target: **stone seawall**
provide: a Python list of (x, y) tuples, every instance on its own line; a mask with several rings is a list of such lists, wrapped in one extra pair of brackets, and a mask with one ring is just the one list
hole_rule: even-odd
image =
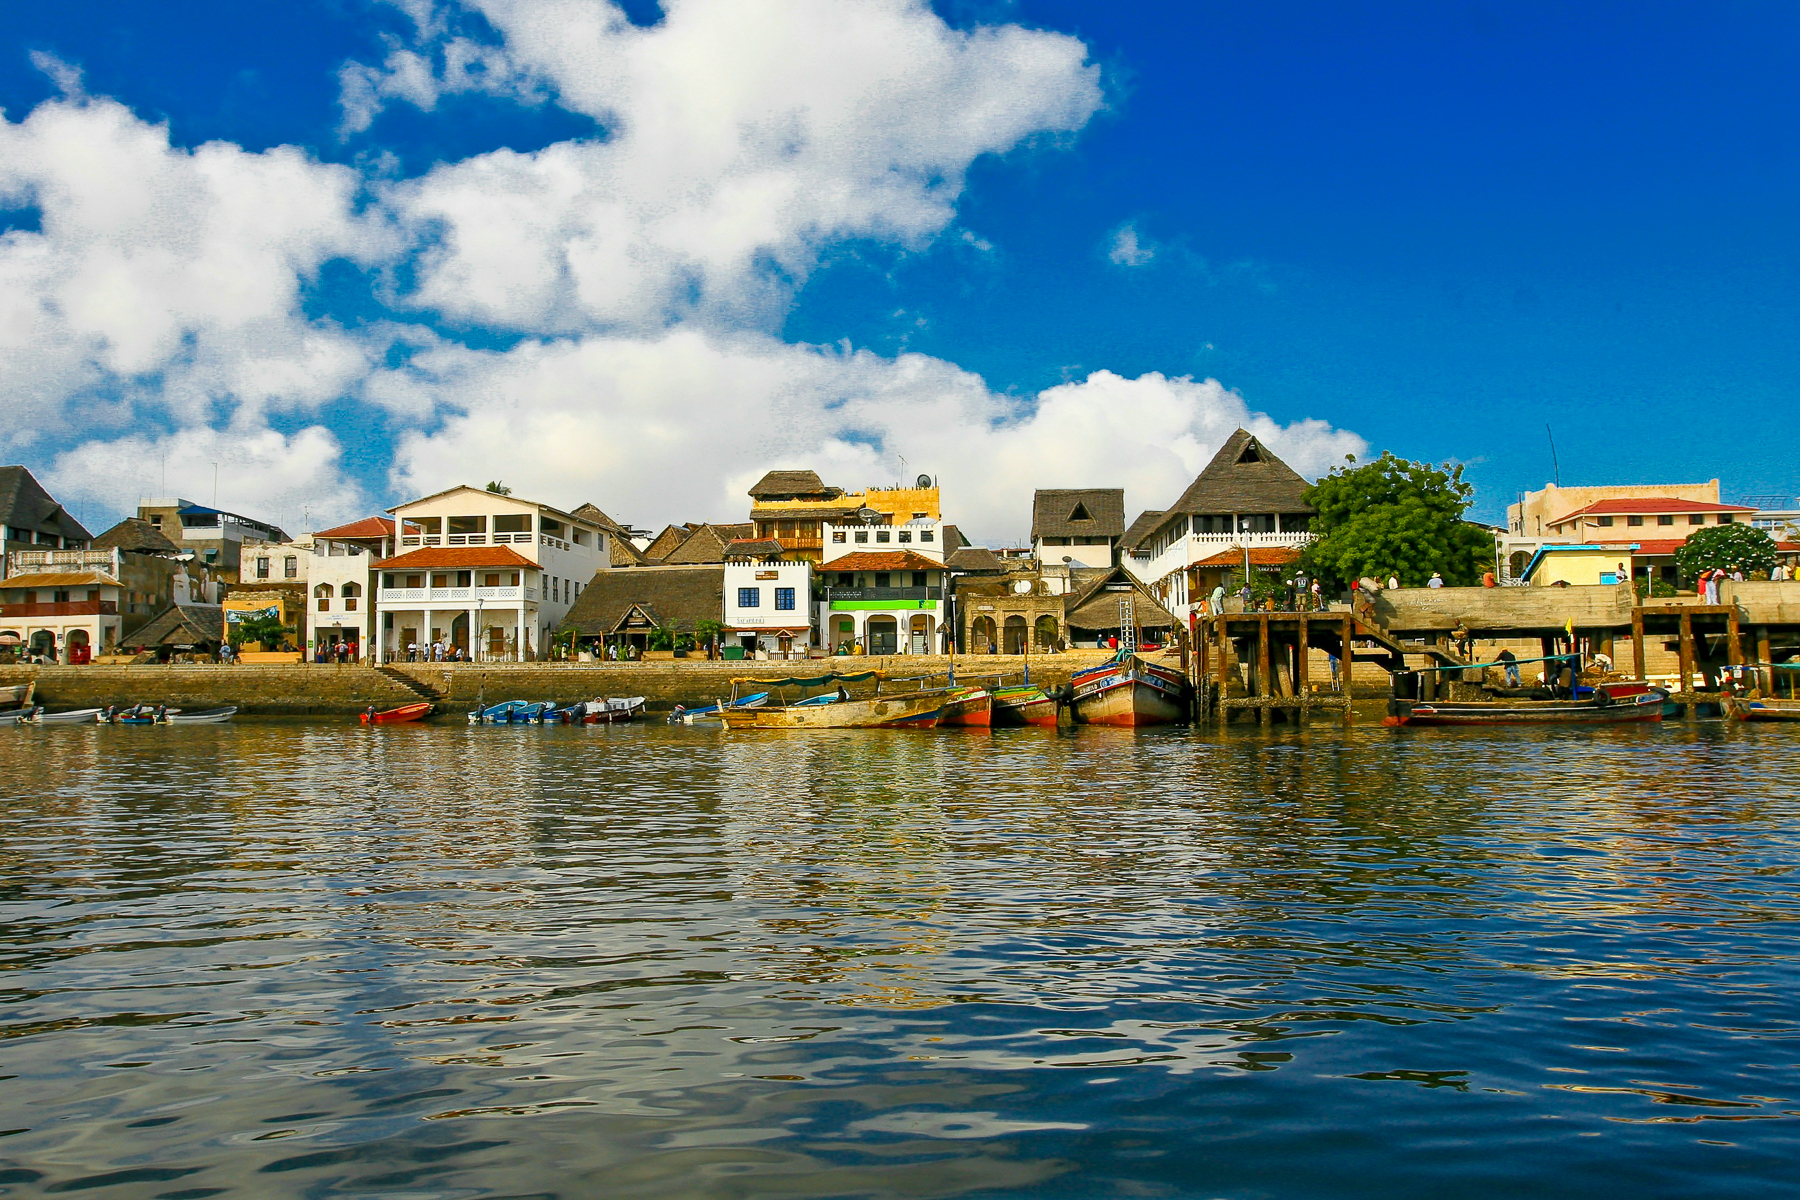
[[(775, 678), (880, 669), (895, 677), (945, 670), (951, 660), (935, 657), (844, 658), (788, 663), (678, 661), (641, 663), (545, 664), (399, 664), (386, 672), (361, 665), (175, 665), (0, 666), (0, 685), (37, 681), (36, 701), (54, 710), (142, 702), (162, 702), (189, 709), (235, 704), (247, 715), (353, 715), (373, 705), (383, 709), (415, 701), (422, 696), (395, 675), (414, 679), (446, 712), (468, 711), (480, 695), (488, 704), (515, 698), (567, 701), (604, 696), (644, 695), (654, 710), (706, 703), (729, 693), (733, 677)], [(1060, 686), (1074, 671), (1105, 659), (1107, 654), (1089, 651), (1030, 658), (1032, 681)], [(1017, 657), (957, 656), (954, 665), (960, 679), (1005, 673), (1015, 681), (1027, 661)]]

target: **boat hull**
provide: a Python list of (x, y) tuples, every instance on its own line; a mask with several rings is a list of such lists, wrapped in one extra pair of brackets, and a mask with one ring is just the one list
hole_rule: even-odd
[(983, 689), (972, 689), (965, 693), (954, 695), (944, 703), (937, 723), (939, 727), (988, 727), (992, 724), (993, 696)]
[(419, 702), (379, 712), (360, 714), (360, 721), (365, 724), (383, 724), (411, 722), (420, 720), (431, 711), (432, 704), (428, 702)]
[(1503, 704), (1488, 702), (1449, 703), (1436, 704), (1400, 702), (1394, 715), (1397, 724), (1409, 726), (1555, 725), (1612, 724), (1662, 721), (1667, 694), (1659, 689), (1651, 689), (1630, 697), (1604, 704), (1592, 700), (1572, 701), (1545, 701)]
[(1034, 686), (998, 689), (993, 694), (991, 713), (991, 724), (996, 727), (1019, 727), (1027, 725), (1053, 727), (1057, 724), (1057, 704), (1042, 689)]
[(1745, 721), (1800, 721), (1800, 701), (1766, 700), (1748, 700), (1737, 697), (1731, 697), (1723, 703), (1726, 713), (1731, 719)]
[(947, 699), (943, 692), (842, 701), (836, 703), (725, 711), (721, 716), (727, 729), (740, 730), (875, 728), (934, 728)]

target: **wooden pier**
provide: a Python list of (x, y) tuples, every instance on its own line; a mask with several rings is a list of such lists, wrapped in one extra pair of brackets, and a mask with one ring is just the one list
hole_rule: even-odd
[[(1346, 725), (1353, 723), (1350, 686), (1354, 661), (1376, 661), (1389, 671), (1403, 669), (1406, 649), (1384, 630), (1349, 612), (1255, 612), (1217, 615), (1200, 620), (1192, 670), (1197, 720), (1227, 723), (1239, 714), (1254, 713), (1259, 724), (1307, 720), (1316, 709), (1333, 713)], [(1314, 690), (1308, 651), (1316, 649), (1335, 656), (1340, 664), (1340, 686), (1330, 691)], [(1360, 654), (1357, 642), (1366, 643)]]

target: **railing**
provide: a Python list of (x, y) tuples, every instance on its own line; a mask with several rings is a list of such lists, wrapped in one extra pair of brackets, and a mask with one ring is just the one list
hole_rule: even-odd
[(573, 547), (570, 542), (546, 534), (540, 536), (540, 545), (554, 548), (564, 551), (571, 551)]
[(528, 531), (524, 532), (498, 532), (493, 535), (492, 539), (495, 544), (505, 544), (511, 542), (530, 544), (534, 535)]
[(1302, 531), (1282, 532), (1226, 532), (1190, 533), (1172, 543), (1153, 558), (1147, 559), (1133, 555), (1133, 570), (1147, 581), (1156, 581), (1191, 564), (1230, 550), (1269, 548), (1302, 548), (1311, 542), (1312, 534)]
[(939, 587), (832, 587), (829, 591), (829, 598), (834, 601), (938, 600), (943, 599), (943, 589)]
[(91, 601), (41, 602), (20, 603), (0, 605), (0, 617), (8, 618), (94, 615), (115, 615), (118, 610), (115, 601), (96, 600)]
[(446, 536), (446, 545), (453, 546), (482, 545), (487, 544), (487, 535), (483, 533), (473, 533), (471, 534), (450, 534)]
[(23, 573), (23, 568), (53, 566), (104, 567), (110, 570), (114, 564), (114, 552), (110, 550), (70, 549), (12, 551), (11, 556), (16, 567)]
[(534, 602), (538, 599), (537, 588), (514, 586), (510, 587), (441, 587), (419, 588), (380, 588), (379, 603), (385, 607), (429, 604), (472, 605), (478, 601), (485, 603), (507, 603)]

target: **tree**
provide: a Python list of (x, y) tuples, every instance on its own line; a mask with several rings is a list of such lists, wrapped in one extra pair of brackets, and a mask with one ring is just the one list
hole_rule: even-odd
[(1438, 571), (1449, 586), (1474, 586), (1491, 563), (1494, 544), (1490, 533), (1463, 520), (1475, 490), (1464, 480), (1461, 465), (1412, 462), (1385, 451), (1378, 460), (1358, 466), (1353, 457), (1309, 488), (1306, 499), (1317, 512), (1310, 525), (1315, 538), (1303, 554), (1303, 565), (1330, 586), (1343, 587), (1363, 575), (1384, 580), (1396, 575), (1405, 586), (1422, 586)]
[(1740, 569), (1746, 572), (1771, 570), (1777, 565), (1777, 544), (1767, 532), (1746, 524), (1734, 523), (1700, 529), (1691, 534), (1675, 554), (1676, 563), (1683, 578), (1693, 582), (1702, 571)]
[(499, 495), (508, 496), (512, 494), (512, 489), (499, 481), (489, 481), (486, 485), (486, 491)]
[(288, 631), (280, 617), (269, 613), (250, 617), (233, 625), (235, 636), (231, 639), (234, 645), (240, 645), (244, 642), (258, 642), (267, 650), (278, 647)]

